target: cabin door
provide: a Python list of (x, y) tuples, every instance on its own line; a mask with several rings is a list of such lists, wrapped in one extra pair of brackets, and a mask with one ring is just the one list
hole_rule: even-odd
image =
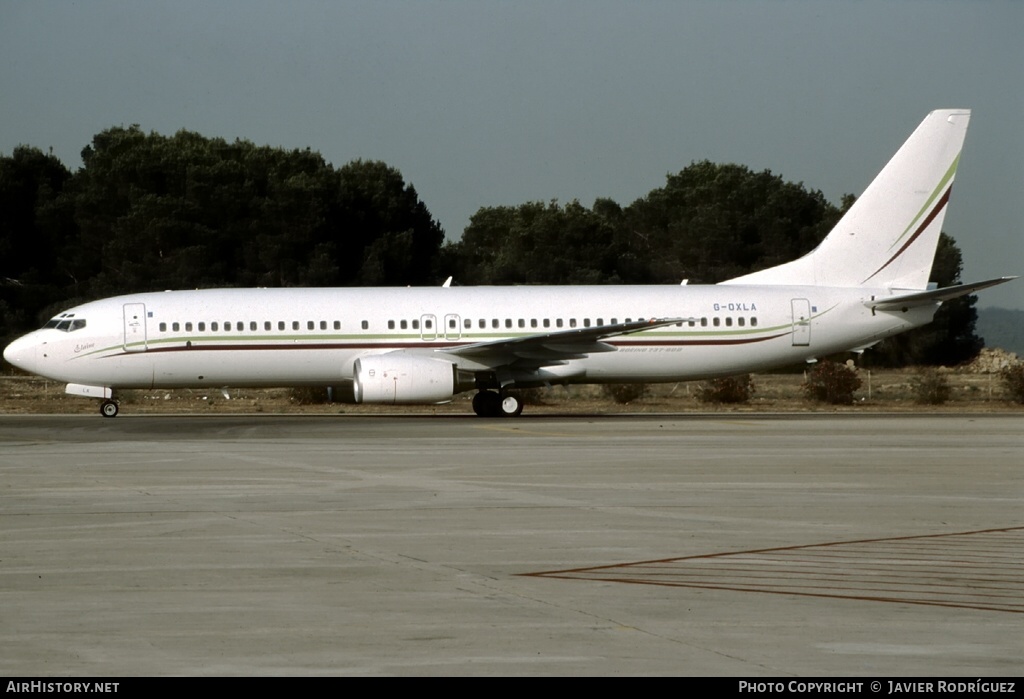
[(810, 326), (811, 310), (809, 299), (791, 299), (792, 315), (792, 346), (808, 346), (810, 343), (811, 324)]
[(144, 304), (138, 303), (123, 304), (124, 341), (123, 347), (126, 352), (139, 352), (146, 351), (147, 345), (146, 312)]

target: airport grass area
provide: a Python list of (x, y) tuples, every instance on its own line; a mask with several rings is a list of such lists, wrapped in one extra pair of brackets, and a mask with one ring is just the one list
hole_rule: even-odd
[[(1024, 409), (1008, 391), (999, 371), (1001, 366), (1018, 361), (1014, 355), (987, 349), (975, 363), (959, 368), (940, 368), (929, 373), (916, 369), (882, 370), (856, 369), (860, 384), (849, 405), (836, 405), (809, 400), (805, 394), (806, 372), (751, 374), (752, 393), (747, 401), (738, 403), (714, 403), (701, 398), (707, 386), (701, 381), (647, 385), (633, 397), (614, 396), (603, 386), (559, 386), (522, 392), (526, 402), (525, 415), (582, 415), (628, 413), (743, 412), (926, 412), (975, 413), (1019, 411)], [(432, 406), (358, 405), (327, 401), (326, 390), (255, 389), (132, 390), (120, 392), (121, 414), (330, 414), (472, 414), (472, 391), (457, 396), (449, 403)], [(98, 414), (98, 401), (65, 395), (63, 383), (21, 375), (0, 376), (0, 414)], [(922, 401), (922, 383), (937, 381), (947, 388), (936, 402)]]

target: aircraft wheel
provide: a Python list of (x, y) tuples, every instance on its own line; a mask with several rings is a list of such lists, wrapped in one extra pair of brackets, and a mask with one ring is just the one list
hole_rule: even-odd
[(107, 400), (100, 405), (100, 412), (103, 417), (110, 418), (117, 417), (119, 410), (119, 406), (115, 401)]
[(481, 390), (475, 395), (472, 402), (473, 409), (476, 414), (481, 417), (495, 417), (501, 415), (501, 400), (498, 394), (492, 391)]
[(501, 415), (508, 417), (518, 417), (522, 412), (524, 408), (522, 399), (512, 394), (501, 396), (500, 405)]

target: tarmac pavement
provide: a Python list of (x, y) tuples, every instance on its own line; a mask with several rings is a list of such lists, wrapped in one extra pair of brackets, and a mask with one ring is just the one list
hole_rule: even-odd
[(1024, 415), (718, 415), (531, 417), (488, 420), (470, 417), (346, 416), (0, 416), (0, 673), (10, 676), (291, 675), (605, 675), (941, 677), (1020, 676), (1024, 664)]

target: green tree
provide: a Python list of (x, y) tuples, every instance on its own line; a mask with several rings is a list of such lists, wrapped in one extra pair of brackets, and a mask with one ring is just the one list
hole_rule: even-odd
[[(548, 203), (532, 202), (515, 207), (490, 207), (481, 209), (473, 215), (460, 243), (456, 245), (456, 254), (459, 259), (459, 278), (462, 283), (473, 284), (598, 284), (619, 282), (614, 226), (607, 216), (585, 208), (577, 200), (562, 206), (554, 201)], [(600, 205), (607, 211), (609, 204), (605, 199)]]
[(433, 282), (433, 267), (445, 234), (401, 174), (383, 163), (356, 161), (336, 171), (315, 151), (259, 147), (247, 141), (226, 142), (183, 130), (169, 138), (134, 127), (109, 129), (97, 135), (83, 153), (84, 167), (74, 181), (74, 211), (81, 233), (81, 249), (88, 251), (73, 258), (81, 277), (91, 279), (89, 295), (98, 296), (155, 289), (224, 286), (319, 286), (361, 284), (419, 284)]
[(67, 294), (66, 290), (74, 279), (56, 263), (57, 254), (76, 236), (75, 226), (69, 210), (62, 205), (61, 195), (72, 176), (69, 170), (55, 157), (28, 146), (17, 146), (11, 156), (0, 157), (0, 339), (7, 340), (37, 325), (41, 311)]
[(648, 261), (651, 281), (677, 284), (682, 278), (697, 283), (714, 283), (791, 260), (813, 249), (839, 219), (840, 211), (826, 201), (820, 191), (809, 191), (800, 184), (789, 183), (768, 171), (754, 172), (743, 166), (702, 161), (692, 164), (677, 174), (668, 176), (666, 185), (630, 205), (625, 212), (625, 224), (618, 229), (622, 245), (638, 259)]
[(444, 235), (443, 230), (420, 200), (413, 186), (405, 183), (400, 172), (382, 162), (357, 160), (341, 167), (335, 225), (347, 254), (341, 261), (342, 274), (363, 285), (419, 285), (436, 283), (436, 266)]

